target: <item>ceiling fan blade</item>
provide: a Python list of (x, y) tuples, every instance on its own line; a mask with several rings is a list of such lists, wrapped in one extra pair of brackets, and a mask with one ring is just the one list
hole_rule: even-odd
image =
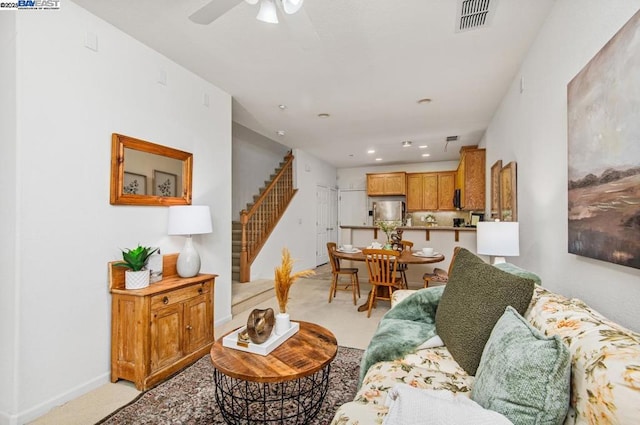
[(241, 0), (211, 0), (211, 1), (190, 15), (189, 18), (192, 22), (203, 25), (208, 25), (237, 5), (243, 1)]

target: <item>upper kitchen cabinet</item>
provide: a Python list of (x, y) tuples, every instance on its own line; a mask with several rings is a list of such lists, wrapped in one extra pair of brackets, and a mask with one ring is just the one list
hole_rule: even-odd
[(460, 190), (460, 203), (461, 209), (469, 211), (484, 211), (485, 207), (485, 149), (479, 149), (475, 146), (461, 147), (461, 157), (456, 176), (456, 183), (455, 188)]
[(407, 174), (407, 211), (444, 210), (454, 210), (453, 199), (455, 184), (455, 179), (456, 173), (452, 171), (450, 172), (424, 173), (413, 173)]
[(370, 196), (405, 195), (406, 193), (406, 172), (394, 172), (392, 173), (381, 173), (367, 174), (367, 194)]

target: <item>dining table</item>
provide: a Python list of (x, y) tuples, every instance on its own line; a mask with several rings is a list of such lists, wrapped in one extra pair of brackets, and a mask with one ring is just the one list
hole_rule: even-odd
[[(406, 249), (401, 251), (397, 260), (399, 264), (429, 264), (441, 262), (445, 260), (445, 256), (439, 252), (429, 256), (425, 255), (420, 251), (413, 251)], [(337, 258), (344, 260), (357, 261), (366, 262), (366, 257), (362, 250), (367, 248), (365, 247), (355, 247), (349, 251), (342, 249), (338, 249), (332, 254)], [(366, 302), (358, 307), (358, 311), (362, 312), (368, 310), (368, 300), (371, 295), (370, 293)], [(382, 287), (378, 287), (378, 291), (385, 291), (389, 289), (381, 286)]]

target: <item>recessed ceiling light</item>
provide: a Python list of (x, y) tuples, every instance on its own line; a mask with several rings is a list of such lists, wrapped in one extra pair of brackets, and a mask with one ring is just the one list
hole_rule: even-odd
[(281, 105), (278, 105), (278, 108), (282, 110), (284, 110), (288, 107), (287, 106), (283, 104), (279, 104)]
[(421, 145), (420, 144), (419, 149), (424, 149), (428, 147), (427, 145)]
[(403, 141), (402, 143), (402, 147), (411, 147), (412, 143), (411, 141)]
[(375, 158), (375, 161), (382, 161), (382, 158)]
[(374, 149), (371, 149), (367, 151), (368, 154), (372, 154), (376, 152)]
[(429, 98), (422, 98), (417, 101), (418, 104), (424, 104), (429, 103), (433, 100)]
[(285, 135), (285, 131), (281, 130), (278, 130), (277, 133), (279, 136), (283, 136)]
[(329, 118), (330, 116), (330, 114), (328, 113), (319, 113), (317, 116), (320, 118)]
[(428, 157), (431, 155), (428, 153), (424, 153), (426, 154), (422, 154), (422, 157)]

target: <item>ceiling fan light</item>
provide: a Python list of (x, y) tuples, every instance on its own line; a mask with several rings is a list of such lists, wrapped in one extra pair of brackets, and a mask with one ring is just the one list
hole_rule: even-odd
[(251, 5), (253, 5), (257, 4), (259, 0), (245, 0), (245, 2)]
[(282, 0), (282, 5), (285, 12), (285, 13), (289, 14), (293, 14), (297, 12), (302, 6), (304, 0)]
[(272, 23), (277, 24), (278, 20), (276, 6), (274, 0), (261, 0), (260, 7), (257, 17), (257, 20), (268, 23)]

